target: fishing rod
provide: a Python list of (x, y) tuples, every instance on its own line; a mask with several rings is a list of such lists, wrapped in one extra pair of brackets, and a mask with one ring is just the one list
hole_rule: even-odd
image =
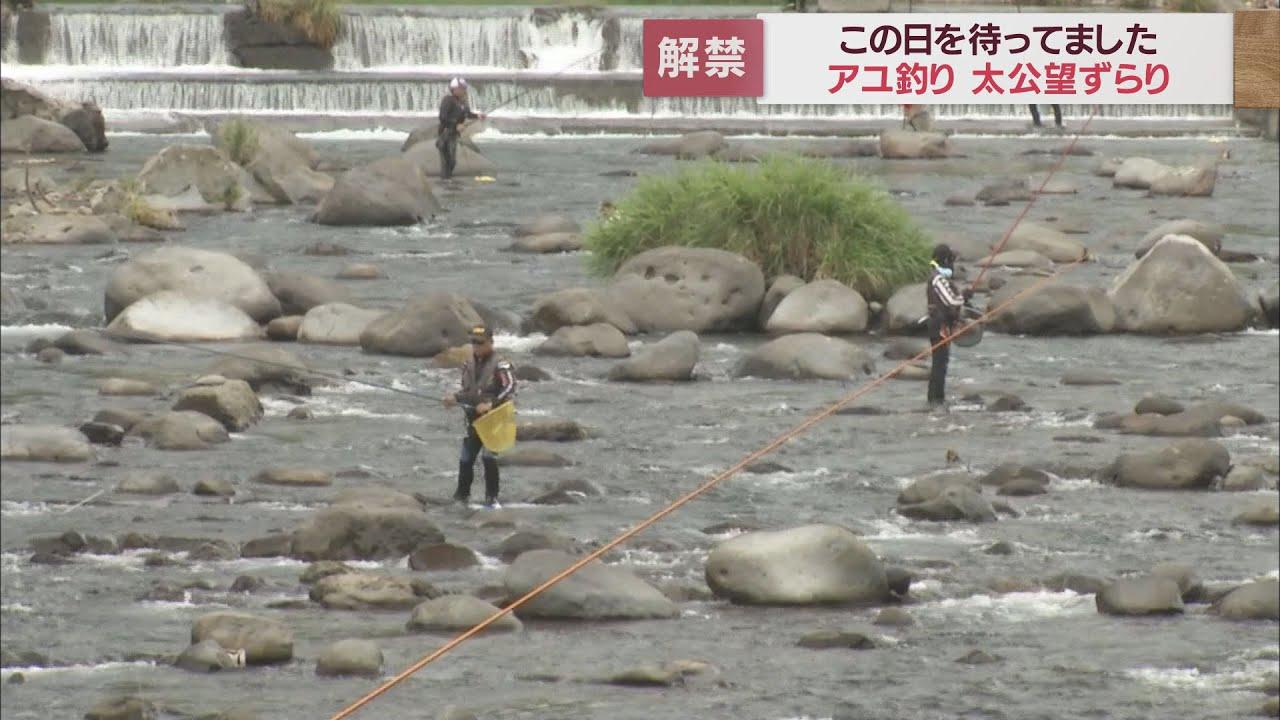
[[(586, 61), (604, 53), (604, 48), (594, 51), (580, 58), (574, 62), (547, 76), (549, 78), (554, 78), (564, 74)], [(528, 87), (523, 90), (518, 92), (511, 97), (495, 106), (485, 113), (493, 112), (509, 105), (528, 94), (539, 88), (535, 87)]]

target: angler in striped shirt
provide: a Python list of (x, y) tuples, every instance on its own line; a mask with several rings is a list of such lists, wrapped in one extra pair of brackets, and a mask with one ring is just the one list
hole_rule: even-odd
[(928, 393), (928, 403), (932, 406), (942, 406), (945, 401), (945, 383), (949, 360), (950, 343), (939, 345), (943, 340), (949, 338), (961, 316), (962, 309), (973, 294), (972, 288), (967, 288), (962, 292), (958, 290), (952, 279), (954, 271), (955, 254), (947, 244), (939, 244), (934, 248), (931, 265), (933, 269), (932, 275), (926, 287), (928, 307), (928, 323), (930, 342), (933, 346)]
[(484, 469), (486, 499), (484, 505), (491, 507), (497, 504), (500, 482), (499, 469), (495, 455), (485, 448), (473, 425), (476, 419), (498, 406), (514, 399), (516, 390), (513, 365), (495, 352), (493, 333), (487, 326), (476, 326), (470, 331), (471, 356), (466, 360), (462, 369), (461, 390), (444, 398), (445, 407), (462, 405), (466, 418), (466, 433), (461, 448), (458, 480), (454, 500), (464, 504), (468, 502), (474, 475), (474, 464), (477, 456), (481, 459)]

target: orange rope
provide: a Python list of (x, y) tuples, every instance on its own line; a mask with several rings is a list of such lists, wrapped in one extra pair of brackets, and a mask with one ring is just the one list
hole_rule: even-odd
[[(1082, 263), (1084, 259), (1077, 259), (1016, 293), (1008, 299), (968, 322), (943, 339), (847, 394), (835, 403), (816, 413), (678, 499), (566, 568), (476, 625), (452, 639), (332, 716), (331, 720), (345, 720), (369, 703), (434, 661), (443, 656), (558, 583), (631, 538), (650, 527), (722, 482), (832, 415), (849, 403), (879, 387), (912, 363), (923, 358), (1029, 295)], [(1063, 153), (997, 247), (1003, 247), (1051, 177), (1059, 168), (1079, 137), (1078, 133)], [(1087, 120), (1080, 133), (1088, 126)]]
[(995, 256), (1001, 252), (1014, 231), (1037, 201), (1051, 178), (1062, 166), (1082, 135), (1087, 129), (1097, 113), (1097, 106), (1094, 106), (1081, 128), (1064, 148), (1055, 164), (1032, 195), (1020, 213), (1015, 219), (1000, 241), (992, 250), (980, 272), (971, 285), (976, 286), (986, 274)]
[(874, 389), (896, 375), (909, 364), (924, 357), (986, 320), (1079, 265), (1082, 259), (1060, 267), (1058, 271), (1025, 288), (994, 308), (965, 324), (949, 336), (877, 377), (773, 440), (664, 508), (571, 565), (470, 629), (457, 636), (333, 716), (330, 720), (343, 720), (376, 698), (435, 660), (444, 655), (575, 572), (682, 507), (720, 483), (835, 413), (849, 403)]

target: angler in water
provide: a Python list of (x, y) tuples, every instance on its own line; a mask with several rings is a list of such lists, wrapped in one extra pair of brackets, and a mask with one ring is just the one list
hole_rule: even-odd
[(955, 254), (947, 244), (939, 244), (934, 248), (931, 263), (933, 274), (926, 286), (928, 309), (928, 325), (930, 342), (933, 346), (928, 393), (928, 404), (937, 408), (945, 403), (945, 384), (949, 361), (950, 343), (938, 344), (950, 337), (961, 317), (962, 308), (973, 295), (972, 287), (959, 292), (952, 279), (954, 271)]
[(498, 406), (513, 400), (516, 392), (516, 381), (511, 363), (495, 353), (492, 330), (484, 326), (475, 326), (470, 333), (471, 354), (462, 367), (461, 390), (444, 398), (445, 407), (462, 406), (466, 417), (466, 434), (462, 442), (457, 487), (453, 499), (461, 503), (468, 502), (474, 475), (474, 465), (478, 455), (484, 466), (486, 506), (496, 506), (499, 492), (499, 469), (495, 455), (485, 448), (473, 425), (476, 419)]
[(450, 179), (456, 166), (458, 145), (461, 137), (461, 125), (469, 120), (486, 118), (483, 113), (475, 113), (470, 108), (468, 98), (468, 85), (465, 79), (458, 77), (452, 79), (449, 84), (449, 91), (441, 101), (439, 109), (439, 125), (436, 146), (440, 154), (441, 168), (441, 179)]

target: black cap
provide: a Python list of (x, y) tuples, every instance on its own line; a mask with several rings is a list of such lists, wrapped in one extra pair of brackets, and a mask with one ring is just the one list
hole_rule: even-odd
[(954, 263), (955, 255), (951, 248), (946, 243), (935, 245), (932, 254), (933, 261), (942, 266), (949, 267)]

